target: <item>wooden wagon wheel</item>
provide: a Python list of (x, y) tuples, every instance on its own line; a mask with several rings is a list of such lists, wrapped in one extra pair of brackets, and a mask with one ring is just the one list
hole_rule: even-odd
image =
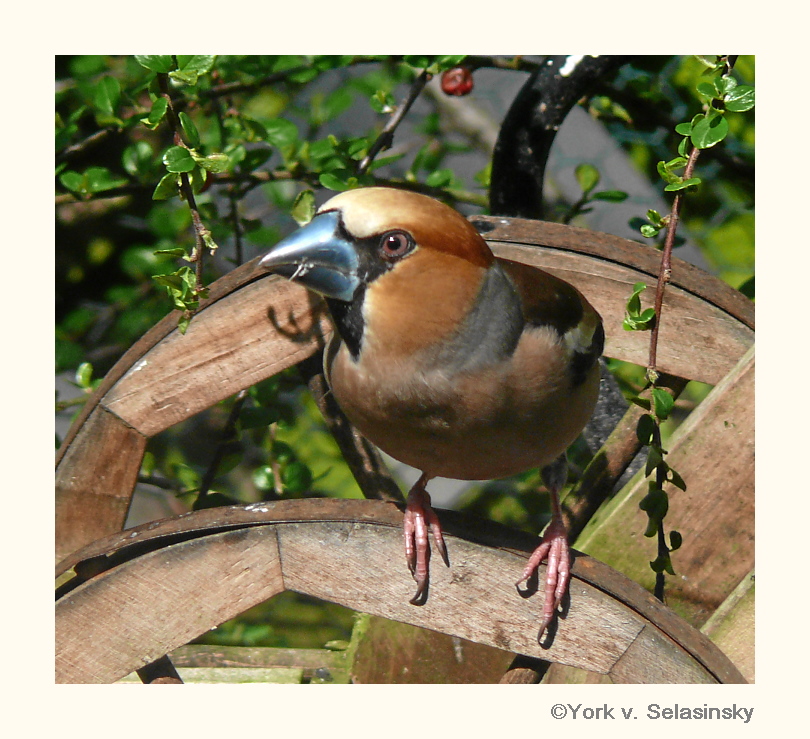
[[(498, 589), (518, 572), (517, 553), (492, 549), (493, 545), (528, 552), (533, 544), (515, 532), (477, 538), (488, 548), (469, 540), (470, 522), (445, 512), (449, 533), (460, 537), (450, 573), (437, 573), (427, 607), (408, 606), (408, 573), (386, 575), (378, 567), (399, 560), (387, 548), (400, 546), (398, 512), (385, 504), (311, 501), (291, 514), (290, 503), (261, 512), (250, 506), (206, 511), (121, 534), (148, 438), (231, 395), (307, 358), (321, 346), (330, 329), (318, 305), (302, 287), (257, 271), (252, 261), (216, 282), (185, 335), (177, 333), (175, 315), (167, 316), (129, 350), (109, 373), (70, 430), (57, 456), (56, 548), (63, 572), (80, 562), (112, 561), (114, 566), (87, 580), (75, 578), (57, 603), (59, 677), (65, 681), (112, 681), (162, 650), (181, 644), (282, 589), (295, 589), (370, 612), (489, 644), (508, 643), (508, 649), (610, 674), (615, 680), (742, 681), (740, 674), (709, 641), (650, 599), (641, 588), (591, 559), (578, 557), (572, 592), (578, 601), (547, 651), (534, 644), (537, 600), (519, 601), (510, 587), (511, 601)], [(633, 282), (655, 283), (659, 258), (658, 252), (634, 242), (567, 226), (515, 219), (480, 217), (473, 219), (497, 255), (540, 266), (581, 288), (605, 319), (607, 356), (644, 364), (648, 337), (620, 329), (625, 299)], [(658, 368), (674, 375), (717, 385), (753, 346), (753, 307), (743, 296), (704, 272), (677, 260), (665, 299)], [(207, 571), (221, 573), (227, 561), (234, 562), (233, 578), (224, 578), (218, 602), (194, 603), (200, 617), (176, 623), (177, 633), (141, 634), (140, 654), (124, 653), (115, 637), (139, 626), (107, 623), (90, 643), (78, 637), (94, 622), (92, 614), (123, 597), (131, 603), (131, 584), (149, 582), (157, 589), (168, 571), (189, 573), (190, 583)], [(327, 538), (342, 542), (343, 580), (326, 584), (311, 575), (312, 547)], [(380, 579), (395, 581), (390, 600), (375, 601)], [(368, 547), (387, 551), (374, 556), (374, 577), (363, 579)], [(488, 600), (492, 607), (466, 618), (458, 612)], [(638, 671), (656, 661), (655, 651), (672, 670)], [(594, 644), (616, 641), (596, 662)], [(442, 597), (442, 577), (450, 577), (453, 595)], [(156, 614), (161, 597), (139, 602)], [(499, 632), (501, 615), (510, 626), (507, 638)], [(463, 562), (479, 563), (458, 579)], [(600, 613), (609, 614), (595, 629), (593, 619)], [(131, 609), (120, 611), (126, 623)]]

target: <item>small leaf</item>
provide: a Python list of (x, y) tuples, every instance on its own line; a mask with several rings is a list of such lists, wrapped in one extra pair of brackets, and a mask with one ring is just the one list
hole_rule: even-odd
[(597, 200), (611, 202), (622, 202), (628, 198), (628, 193), (620, 190), (606, 190), (595, 193), (591, 196), (591, 200)]
[(215, 153), (204, 157), (194, 157), (195, 161), (204, 169), (213, 173), (220, 173), (226, 171), (230, 165), (230, 159), (225, 153)]
[(652, 238), (656, 237), (661, 230), (657, 228), (648, 224), (644, 224), (640, 226), (640, 233), (644, 236), (648, 238)]
[(313, 190), (307, 189), (298, 194), (293, 204), (291, 211), (291, 215), (299, 226), (305, 225), (311, 221), (315, 213), (315, 198)]
[(583, 163), (578, 165), (575, 169), (575, 176), (580, 187), (584, 194), (588, 194), (600, 181), (600, 174), (597, 168), (587, 163)]
[(665, 186), (664, 191), (678, 191), (692, 187), (696, 187), (703, 181), (699, 178), (694, 177), (687, 179), (683, 179)]
[(295, 461), (285, 466), (282, 472), (282, 481), (285, 487), (285, 492), (292, 494), (300, 493), (308, 489), (312, 483), (313, 477), (309, 467), (300, 461)]
[(77, 172), (70, 170), (64, 172), (59, 176), (59, 180), (65, 188), (73, 192), (82, 193), (86, 192), (86, 188), (84, 186), (84, 179), (82, 175)]
[(166, 255), (174, 257), (183, 258), (188, 256), (186, 250), (182, 248), (174, 248), (170, 249), (155, 250), (153, 253)]
[(656, 427), (655, 421), (651, 415), (645, 413), (639, 420), (637, 424), (636, 434), (638, 439), (642, 445), (651, 445), (655, 433)]
[(670, 533), (670, 551), (674, 551), (678, 550), (682, 546), (683, 540), (682, 535), (678, 531), (674, 530)]
[(201, 144), (198, 131), (190, 116), (182, 110), (178, 115), (181, 126), (185, 134), (189, 144), (193, 148), (199, 148)]
[(101, 192), (125, 185), (127, 181), (123, 178), (115, 176), (110, 170), (105, 167), (89, 167), (84, 176), (87, 183), (87, 189), (92, 193)]
[(663, 421), (667, 419), (674, 405), (674, 399), (672, 395), (663, 388), (652, 388), (652, 394), (654, 405), (654, 410), (656, 417)]
[(754, 107), (755, 101), (755, 93), (754, 88), (746, 85), (739, 85), (727, 94), (725, 98), (725, 104), (726, 110), (734, 112), (743, 112), (749, 110)]
[(165, 200), (179, 195), (179, 174), (169, 172), (161, 178), (152, 195), (152, 200)]
[(146, 141), (137, 141), (125, 149), (122, 155), (122, 164), (125, 170), (132, 176), (137, 177), (148, 173), (152, 167), (153, 150), (150, 144)]
[(645, 475), (648, 476), (654, 473), (662, 464), (665, 465), (664, 459), (661, 450), (656, 445), (652, 444), (649, 448), (646, 462)]
[(426, 184), (432, 187), (442, 188), (451, 185), (454, 179), (453, 171), (447, 168), (443, 168), (432, 172), (426, 179)]
[(154, 101), (148, 117), (140, 121), (153, 130), (157, 127), (165, 115), (168, 107), (168, 102), (166, 98), (161, 96)]
[(322, 186), (330, 190), (343, 191), (351, 189), (351, 185), (348, 183), (348, 179), (343, 179), (333, 172), (324, 172), (319, 175), (319, 181)]
[(673, 469), (669, 467), (667, 478), (674, 486), (684, 491), (688, 490), (685, 482), (681, 476)]
[(681, 124), (676, 125), (675, 130), (678, 134), (685, 136), (690, 136), (692, 129), (692, 122), (679, 123)]
[(275, 479), (272, 467), (270, 466), (262, 466), (253, 471), (252, 476), (252, 481), (256, 488), (263, 492), (274, 490), (275, 486)]
[(279, 148), (295, 143), (298, 138), (298, 131), (296, 125), (285, 119), (276, 118), (265, 122), (264, 126), (266, 133), (266, 139), (270, 144)]
[(690, 137), (693, 145), (699, 149), (705, 149), (710, 148), (724, 139), (728, 133), (729, 125), (724, 115), (719, 113), (705, 117), (694, 126)]
[(75, 381), (78, 386), (84, 389), (89, 389), (91, 386), (93, 369), (92, 364), (88, 362), (81, 363), (75, 372)]
[(170, 72), (173, 66), (172, 55), (135, 55), (135, 58), (141, 66), (156, 72), (162, 73), (166, 73)]
[(190, 172), (196, 165), (195, 160), (188, 148), (180, 146), (173, 146), (167, 150), (163, 157), (163, 161), (169, 172), (174, 173)]
[(121, 87), (119, 82), (116, 78), (109, 76), (105, 76), (100, 80), (95, 89), (94, 100), (95, 107), (99, 110), (110, 115), (114, 115), (120, 99), (121, 91)]

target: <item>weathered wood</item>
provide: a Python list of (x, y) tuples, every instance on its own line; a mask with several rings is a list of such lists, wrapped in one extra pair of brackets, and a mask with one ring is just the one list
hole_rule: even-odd
[(184, 335), (175, 330), (139, 359), (100, 402), (146, 436), (150, 437), (232, 395), (237, 392), (298, 363), (323, 345), (331, 330), (323, 312), (313, 314), (313, 300), (310, 293), (300, 286), (283, 279), (269, 278), (247, 284), (196, 314)]
[[(62, 682), (111, 682), (282, 590), (292, 589), (360, 610), (498, 648), (611, 674), (619, 662), (622, 680), (645, 682), (645, 672), (634, 672), (633, 665), (649, 658), (649, 638), (641, 649), (637, 637), (646, 629), (660, 636), (661, 643), (687, 656), (670, 657), (665, 677), (676, 682), (694, 681), (697, 662), (708, 681), (742, 678), (704, 635), (697, 634), (698, 655), (683, 649), (685, 624), (672, 627), (673, 615), (658, 619), (652, 597), (632, 583), (627, 584), (628, 600), (621, 601), (608, 593), (622, 589), (618, 574), (588, 557), (578, 556), (574, 563), (570, 605), (549, 646), (538, 646), (536, 636), (542, 608), (542, 593), (517, 594), (513, 584), (537, 538), (448, 512), (441, 512), (447, 535), (452, 567), (434, 566), (428, 603), (418, 608), (407, 603), (414, 585), (402, 559), (401, 513), (394, 505), (373, 501), (301, 500), (280, 503), (206, 510), (150, 525), (97, 542), (61, 565), (58, 571), (77, 570), (86, 558), (96, 563), (95, 577), (63, 586), (57, 605), (57, 681)], [(472, 532), (472, 540), (459, 537), (459, 531)], [(225, 518), (212, 524), (216, 512)]]
[(98, 405), (82, 427), (82, 432), (69, 447), (56, 471), (55, 521), (56, 525), (56, 560), (60, 560), (70, 552), (123, 527), (146, 446), (147, 438)]
[(710, 619), (703, 625), (701, 631), (709, 636), (737, 667), (749, 683), (753, 683), (755, 679), (755, 580), (753, 571), (744, 577), (738, 586), (712, 615)]
[(497, 683), (514, 657), (511, 653), (456, 637), (378, 617), (371, 617), (360, 639), (351, 667), (352, 682), (359, 684), (488, 684)]
[[(240, 613), (284, 590), (275, 533), (266, 529), (241, 529), (215, 535), (206, 539), (204, 547), (196, 546), (200, 539), (168, 546), (136, 558), (134, 566), (113, 568), (80, 585), (58, 601), (56, 626), (56, 681), (60, 683), (106, 683), (113, 682), (222, 623), (233, 614)], [(253, 546), (260, 539), (262, 546)]]
[[(669, 441), (667, 463), (682, 475), (688, 488), (685, 492), (668, 485), (670, 503), (665, 525), (667, 530), (675, 529), (683, 535), (683, 547), (672, 554), (676, 577), (668, 579), (667, 604), (698, 628), (733, 590), (754, 565), (754, 352), (753, 346), (733, 370), (685, 420)], [(655, 540), (642, 537), (647, 524), (647, 517), (637, 506), (648, 490), (642, 471), (608, 504), (595, 517), (576, 542), (577, 547), (610, 564), (633, 580), (652, 589), (654, 576), (647, 563), (655, 556)]]

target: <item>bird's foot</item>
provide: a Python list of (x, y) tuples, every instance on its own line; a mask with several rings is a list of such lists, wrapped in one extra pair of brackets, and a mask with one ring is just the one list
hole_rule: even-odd
[(552, 620), (566, 592), (571, 578), (570, 567), (570, 552), (567, 540), (567, 531), (561, 518), (554, 517), (545, 532), (541, 543), (535, 550), (529, 559), (517, 586), (529, 579), (544, 559), (548, 559), (544, 595), (543, 616), (538, 635), (539, 642)]
[(434, 542), (446, 565), (450, 565), (439, 520), (431, 505), (430, 497), (425, 488), (428, 479), (424, 474), (408, 494), (403, 526), (406, 560), (409, 568), (417, 584), (417, 592), (409, 602), (417, 606), (422, 603), (427, 590), (429, 569), (429, 561), (431, 552), (428, 537), (428, 528)]

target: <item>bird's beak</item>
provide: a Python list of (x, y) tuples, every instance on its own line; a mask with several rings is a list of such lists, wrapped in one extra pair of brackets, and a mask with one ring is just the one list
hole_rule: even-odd
[(340, 218), (337, 210), (315, 215), (311, 222), (282, 240), (266, 255), (260, 260), (259, 265), (267, 270), (287, 277), (324, 296), (347, 302), (351, 302), (361, 282), (358, 272), (359, 260), (355, 246), (341, 234)]

